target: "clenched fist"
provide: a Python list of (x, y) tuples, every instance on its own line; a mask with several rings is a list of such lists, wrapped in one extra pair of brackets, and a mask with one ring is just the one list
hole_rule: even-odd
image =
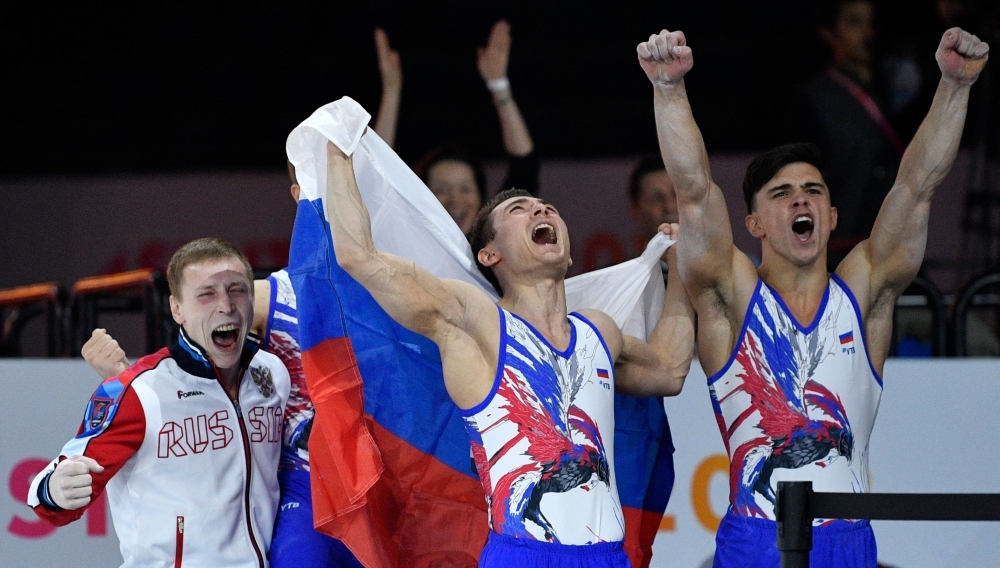
[(105, 329), (95, 329), (90, 339), (82, 346), (81, 353), (86, 362), (100, 374), (105, 379), (122, 374), (130, 365), (125, 354), (115, 339), (106, 333)]
[(79, 454), (61, 461), (48, 479), (48, 492), (54, 503), (65, 510), (75, 510), (90, 504), (92, 492), (92, 478), (91, 473), (98, 473), (103, 472), (104, 468), (91, 458)]
[(651, 35), (648, 41), (640, 43), (637, 47), (637, 54), (641, 66), (654, 86), (665, 86), (678, 83), (693, 66), (693, 57), (691, 48), (686, 45), (686, 40), (683, 32), (662, 30), (659, 34)]
[(963, 85), (970, 85), (975, 82), (988, 60), (989, 45), (974, 35), (956, 27), (948, 30), (943, 35), (935, 56), (944, 78)]

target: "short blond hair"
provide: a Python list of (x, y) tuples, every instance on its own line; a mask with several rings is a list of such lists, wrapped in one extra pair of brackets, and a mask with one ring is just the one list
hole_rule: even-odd
[(181, 299), (181, 288), (184, 270), (188, 266), (202, 261), (229, 258), (237, 258), (243, 265), (253, 293), (253, 272), (248, 260), (234, 245), (220, 238), (211, 237), (193, 240), (187, 243), (175, 252), (170, 261), (167, 268), (167, 276), (170, 293), (179, 300)]

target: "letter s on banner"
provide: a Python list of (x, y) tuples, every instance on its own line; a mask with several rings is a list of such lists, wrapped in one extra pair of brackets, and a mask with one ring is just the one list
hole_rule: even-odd
[[(12, 470), (9, 479), (9, 491), (16, 502), (26, 503), (28, 490), (35, 475), (44, 469), (49, 464), (49, 460), (38, 458), (28, 458), (16, 464)], [(25, 538), (42, 538), (54, 532), (56, 527), (36, 517), (33, 513), (29, 513), (35, 520), (26, 520), (15, 514), (11, 519), (7, 529), (9, 533)], [(24, 511), (28, 511), (27, 504)]]

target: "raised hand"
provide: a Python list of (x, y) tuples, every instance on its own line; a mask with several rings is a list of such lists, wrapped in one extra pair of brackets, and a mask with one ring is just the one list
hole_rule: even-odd
[(494, 24), (486, 45), (477, 49), (477, 67), (484, 81), (506, 78), (511, 43), (510, 24), (505, 20), (501, 19)]
[(87, 363), (105, 379), (119, 375), (125, 371), (130, 365), (123, 350), (119, 346), (118, 342), (108, 335), (104, 329), (95, 329), (90, 339), (82, 346), (81, 354)]
[(936, 53), (936, 58), (944, 78), (951, 80), (959, 84), (970, 85), (975, 82), (988, 60), (989, 45), (974, 35), (955, 26), (944, 33)]
[(383, 89), (397, 92), (401, 90), (403, 78), (402, 76), (400, 56), (397, 50), (391, 48), (388, 37), (385, 31), (380, 28), (376, 28), (374, 33), (378, 62), (382, 81)]
[(648, 41), (640, 43), (637, 47), (637, 53), (640, 64), (650, 80), (654, 85), (665, 86), (678, 83), (693, 66), (693, 56), (691, 48), (686, 45), (686, 39), (683, 32), (662, 30), (659, 34), (651, 35)]
[(60, 462), (49, 478), (48, 483), (49, 494), (55, 504), (66, 510), (75, 510), (90, 504), (92, 492), (92, 478), (91, 473), (98, 473), (103, 472), (104, 468), (91, 458), (77, 454)]

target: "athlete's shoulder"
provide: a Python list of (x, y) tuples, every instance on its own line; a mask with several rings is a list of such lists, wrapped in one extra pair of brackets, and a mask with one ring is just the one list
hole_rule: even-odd
[(620, 332), (620, 328), (613, 318), (602, 311), (594, 309), (584, 308), (571, 313), (570, 316), (575, 317), (584, 323), (596, 328), (598, 332), (604, 335), (611, 333)]

